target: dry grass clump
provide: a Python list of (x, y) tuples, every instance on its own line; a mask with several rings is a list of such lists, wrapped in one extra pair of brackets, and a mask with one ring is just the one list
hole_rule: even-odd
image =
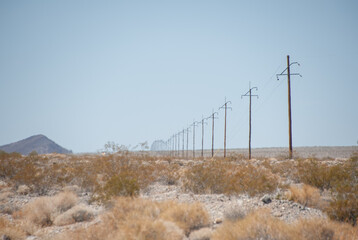
[(121, 197), (116, 199), (113, 208), (107, 213), (102, 216), (102, 222), (93, 226), (60, 236), (59, 239), (146, 239), (161, 240), (168, 239), (179, 240), (183, 239), (184, 234), (189, 234), (192, 230), (209, 225), (209, 217), (206, 211), (198, 204), (182, 204), (170, 201), (166, 202), (154, 202), (149, 200), (134, 198)]
[(14, 213), (14, 217), (24, 219), (29, 223), (39, 227), (44, 227), (49, 226), (53, 224), (55, 218), (62, 213), (75, 206), (78, 200), (76, 195), (71, 192), (63, 192), (51, 197), (40, 197), (29, 203), (25, 205), (23, 209), (16, 213)]
[(292, 226), (299, 232), (296, 239), (311, 240), (309, 239), (326, 240), (353, 240), (358, 239), (358, 229), (353, 227), (348, 224), (341, 223), (324, 219), (302, 219)]
[(5, 202), (6, 202), (8, 198), (14, 195), (14, 193), (10, 191), (2, 191), (4, 192), (0, 192), (0, 203)]
[(319, 189), (316, 188), (306, 184), (301, 185), (303, 186), (299, 186), (291, 185), (287, 194), (287, 198), (290, 200), (297, 202), (301, 204), (305, 207), (307, 206), (312, 207), (320, 208), (322, 205)]
[(177, 224), (180, 228), (184, 230), (185, 234), (188, 235), (191, 231), (196, 230), (209, 225), (210, 221), (210, 218), (207, 212), (205, 211), (200, 203), (186, 204), (188, 203), (178, 203), (176, 204), (172, 202), (168, 202), (165, 211), (161, 214), (161, 218), (165, 220), (173, 222)]
[(275, 218), (270, 215), (269, 210), (264, 209), (248, 214), (245, 218), (234, 222), (230, 221), (226, 221), (213, 233), (212, 240), (236, 240), (259, 239), (268, 239), (283, 240), (290, 239), (288, 234), (284, 231), (286, 226), (285, 223)]
[(26, 235), (26, 233), (18, 226), (14, 224), (3, 218), (0, 218), (0, 235), (2, 238), (3, 239), (7, 239), (16, 240), (25, 239)]
[(214, 193), (221, 194), (221, 193), (228, 194), (235, 194), (246, 193), (252, 196), (258, 195), (266, 193), (270, 193), (276, 190), (279, 184), (277, 176), (273, 175), (271, 171), (263, 167), (257, 167), (250, 164), (246, 166), (240, 166), (234, 163), (227, 161), (212, 160), (212, 161), (205, 162), (194, 166), (187, 170), (184, 179), (184, 189), (199, 194), (205, 193), (210, 194)]
[(225, 209), (224, 214), (224, 219), (227, 220), (232, 221), (236, 221), (245, 218), (245, 217), (247, 214), (247, 210), (246, 210), (239, 206), (232, 206)]
[(251, 213), (244, 218), (235, 222), (230, 221), (226, 221), (213, 233), (212, 240), (236, 240), (259, 239), (292, 240), (339, 240), (343, 239), (352, 240), (358, 238), (358, 229), (348, 225), (349, 224), (342, 224), (322, 219), (299, 220), (299, 221), (293, 224), (289, 224), (282, 221), (271, 216), (268, 210), (262, 209), (252, 213)]
[(201, 228), (201, 229), (191, 232), (189, 236), (189, 240), (210, 240), (213, 233), (213, 230), (210, 228)]
[(92, 219), (94, 216), (91, 209), (86, 205), (84, 204), (79, 204), (66, 211), (59, 215), (54, 219), (54, 225), (60, 226), (72, 224), (78, 222), (88, 221)]

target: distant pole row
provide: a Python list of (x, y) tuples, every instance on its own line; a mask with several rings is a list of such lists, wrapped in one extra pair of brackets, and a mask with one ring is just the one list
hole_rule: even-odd
[[(217, 119), (218, 112), (213, 112), (209, 117), (202, 117), (201, 121), (196, 121), (194, 120), (192, 124), (188, 127), (172, 135), (166, 142), (167, 149), (171, 156), (175, 156), (189, 158), (189, 135), (191, 127), (192, 129), (192, 138), (193, 136), (192, 142), (193, 146), (192, 147), (192, 157), (195, 158), (195, 154), (196, 150), (195, 145), (195, 131), (197, 126), (201, 125), (201, 157), (204, 157), (204, 126), (208, 123), (205, 121), (212, 118), (212, 143), (211, 156), (214, 157), (214, 120)], [(226, 157), (226, 144), (227, 114), (227, 109), (232, 109), (227, 105), (232, 103), (228, 100), (227, 102), (225, 98), (225, 103), (218, 109), (224, 109), (225, 113), (224, 137), (224, 157)], [(182, 140), (182, 151), (180, 151), (180, 140)], [(186, 134), (186, 152), (185, 149), (185, 132)]]
[[(201, 124), (202, 128), (201, 135), (202, 139), (201, 144), (201, 157), (204, 158), (204, 125), (207, 124), (206, 120), (211, 119), (212, 123), (211, 150), (211, 157), (215, 156), (214, 155), (214, 127), (215, 119), (219, 119), (216, 117), (219, 114), (213, 110), (212, 114), (206, 118), (202, 117), (201, 121), (196, 121), (194, 120), (192, 124), (186, 128), (172, 135), (166, 142), (167, 150), (171, 156), (183, 157), (189, 158), (189, 133), (192, 126), (193, 146), (192, 153), (192, 157), (195, 158), (195, 128)], [(291, 159), (293, 152), (292, 141), (292, 129), (291, 106), (291, 90), (290, 77), (294, 75), (302, 76), (298, 73), (290, 73), (290, 66), (294, 64), (301, 65), (297, 62), (290, 63), (289, 56), (287, 54), (287, 68), (280, 73), (276, 75), (278, 81), (280, 76), (288, 76), (288, 116), (289, 122), (288, 126), (289, 130), (289, 155)], [(245, 97), (249, 97), (249, 159), (251, 159), (251, 131), (252, 127), (251, 122), (252, 114), (251, 109), (252, 101), (252, 97), (258, 97), (258, 95), (252, 94), (253, 90), (259, 91), (257, 87), (251, 87), (251, 83), (249, 83), (249, 90), (245, 94), (241, 95), (241, 98)], [(227, 144), (226, 140), (227, 132), (227, 109), (233, 110), (229, 105), (231, 105), (231, 101), (227, 101), (225, 97), (225, 103), (217, 110), (224, 109), (225, 116), (224, 127), (224, 159), (226, 156), (226, 148)], [(180, 140), (182, 140), (182, 151), (180, 151)], [(185, 132), (186, 134), (186, 155), (185, 152)], [(182, 139), (179, 138), (182, 134)]]

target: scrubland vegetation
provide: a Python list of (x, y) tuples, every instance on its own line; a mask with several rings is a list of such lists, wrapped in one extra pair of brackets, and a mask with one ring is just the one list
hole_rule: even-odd
[[(358, 239), (358, 155), (353, 155), (350, 159), (338, 161), (331, 159), (262, 159), (248, 160), (241, 156), (233, 156), (226, 158), (188, 160), (169, 157), (150, 156), (144, 153), (131, 153), (126, 150), (114, 154), (98, 155), (62, 155), (58, 154), (42, 155), (32, 154), (25, 156), (0, 152), (0, 235), (12, 239), (23, 239), (30, 235), (43, 239), (221, 239), (225, 240), (238, 239)], [(273, 216), (268, 209), (249, 211), (238, 209), (226, 214), (221, 224), (214, 223), (205, 207), (199, 203), (182, 203), (175, 201), (167, 201), (157, 202), (141, 198), (141, 193), (155, 183), (179, 187), (183, 193), (194, 194), (222, 194), (232, 197), (243, 195), (250, 197), (261, 197), (268, 194), (272, 198), (294, 201), (306, 208), (321, 209), (329, 218), (309, 219), (300, 219), (293, 223), (286, 222)], [(20, 198), (26, 196), (31, 200), (16, 206), (9, 203), (9, 199)], [(73, 225), (77, 227), (66, 228), (59, 233), (49, 236), (44, 229), (59, 228)]]

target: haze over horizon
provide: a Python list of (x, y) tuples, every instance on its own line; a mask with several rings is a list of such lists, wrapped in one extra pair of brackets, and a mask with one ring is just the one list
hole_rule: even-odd
[[(290, 55), (291, 62), (299, 62), (302, 66), (292, 66), (291, 72), (300, 73), (303, 77), (291, 77), (293, 130), (293, 146), (358, 146), (358, 78), (355, 72), (358, 66), (358, 2), (353, 0), (335, 1), (202, 1), (68, 1), (4, 1), (0, 2), (0, 103), (0, 145), (15, 142), (33, 135), (43, 134), (60, 145), (75, 152), (94, 152), (102, 148), (108, 140), (131, 147), (146, 141), (150, 144), (155, 140), (165, 140), (202, 118), (207, 117), (215, 110), (219, 112), (215, 125), (215, 147), (223, 149), (224, 111), (217, 109), (224, 104), (225, 97), (232, 102), (227, 121), (227, 148), (246, 148), (248, 143), (248, 98), (240, 98), (248, 91), (249, 85), (258, 87), (259, 98), (253, 98), (252, 133), (252, 147), (284, 147), (288, 146), (287, 79), (282, 76), (278, 82), (275, 76), (286, 68), (286, 56)], [(205, 148), (211, 148), (211, 120), (205, 127)], [(201, 126), (196, 131), (197, 147), (201, 146)]]

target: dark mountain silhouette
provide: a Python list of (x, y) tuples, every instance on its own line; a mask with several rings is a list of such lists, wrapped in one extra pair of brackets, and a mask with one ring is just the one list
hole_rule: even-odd
[(72, 151), (66, 149), (57, 144), (53, 141), (43, 135), (35, 135), (20, 141), (13, 143), (1, 146), (0, 145), (0, 150), (2, 150), (9, 153), (13, 152), (17, 152), (23, 154), (23, 155), (27, 155), (33, 151), (35, 151), (39, 154), (56, 153), (63, 153), (65, 154), (72, 153)]

